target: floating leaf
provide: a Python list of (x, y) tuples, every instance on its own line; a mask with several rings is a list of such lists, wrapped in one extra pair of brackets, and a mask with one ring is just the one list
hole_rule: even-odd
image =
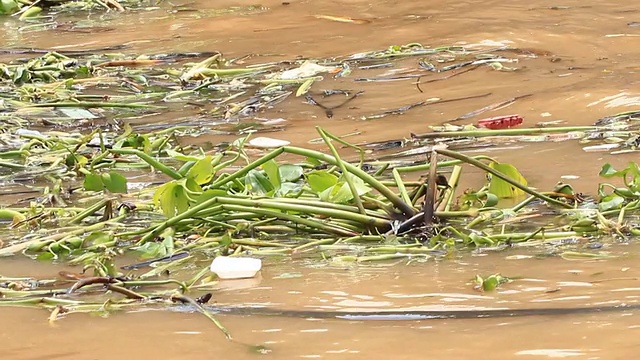
[(623, 197), (613, 194), (608, 196), (607, 196), (600, 201), (598, 205), (599, 210), (601, 211), (605, 211), (620, 208), (624, 202), (625, 201)]
[(600, 176), (605, 178), (620, 177), (624, 179), (625, 184), (632, 192), (636, 192), (640, 191), (640, 168), (637, 163), (631, 162), (625, 169), (621, 170), (615, 170), (612, 165), (608, 163), (603, 166), (599, 174)]
[(32, 6), (23, 12), (19, 18), (19, 20), (23, 20), (35, 17), (40, 13), (43, 9), (37, 6)]
[(276, 161), (272, 159), (262, 164), (262, 168), (265, 172), (272, 186), (270, 186), (274, 189), (279, 187), (281, 183), (281, 177), (278, 165)]
[(163, 243), (152, 242), (148, 242), (142, 245), (132, 248), (132, 249), (141, 253), (140, 258), (144, 260), (166, 256), (167, 254), (166, 248)]
[(194, 180), (198, 185), (202, 185), (210, 182), (214, 175), (213, 173), (214, 169), (212, 163), (212, 156), (208, 155), (201, 159), (195, 162), (195, 163), (190, 169), (188, 173), (188, 177)]
[(494, 274), (484, 278), (479, 275), (476, 275), (475, 281), (477, 289), (481, 289), (486, 292), (493, 291), (499, 286), (512, 280), (499, 274)]
[(307, 182), (314, 192), (320, 193), (329, 188), (335, 185), (338, 181), (338, 177), (326, 171), (320, 171), (316, 170), (311, 172), (306, 175)]
[(147, 136), (136, 134), (130, 134), (130, 135), (120, 140), (112, 146), (114, 149), (127, 148), (139, 149), (148, 154), (152, 153), (151, 152), (151, 144)]
[(0, 0), (0, 14), (4, 14), (7, 15), (12, 14), (18, 11), (20, 7), (19, 3), (17, 1), (13, 0)]
[(575, 192), (571, 185), (563, 183), (558, 183), (555, 187), (553, 191), (553, 192), (561, 194), (570, 195), (575, 195)]
[(175, 199), (173, 199), (175, 207), (175, 215), (178, 215), (188, 210), (189, 206), (189, 199), (186, 195), (184, 187), (180, 186), (176, 186), (173, 194)]
[(201, 156), (185, 155), (176, 151), (169, 149), (165, 149), (166, 154), (175, 159), (181, 161), (197, 161), (202, 159), (203, 157)]
[(320, 200), (335, 203), (345, 203), (351, 200), (353, 197), (348, 185), (348, 184), (341, 182), (329, 188), (319, 194)]
[(227, 195), (226, 191), (217, 189), (211, 189), (205, 191), (198, 197), (196, 202), (195, 205), (196, 205), (212, 198), (220, 196), (224, 196)]
[(245, 185), (250, 193), (261, 195), (264, 195), (274, 190), (273, 186), (267, 177), (261, 172), (256, 170), (251, 170), (253, 171), (249, 171), (245, 177)]
[(94, 231), (85, 238), (85, 242), (90, 243), (88, 244), (95, 245), (104, 244), (112, 241), (114, 237), (113, 234), (108, 233), (101, 231)]
[(102, 178), (99, 174), (91, 173), (86, 175), (83, 184), (84, 189), (88, 191), (101, 191), (104, 189), (104, 185), (102, 179)]
[(186, 211), (189, 207), (190, 198), (185, 190), (185, 186), (191, 191), (197, 191), (199, 188), (193, 179), (181, 179), (183, 180), (169, 182), (161, 186), (154, 194), (154, 203), (159, 204), (163, 211), (163, 214), (167, 217), (172, 217)]
[(300, 165), (286, 164), (282, 164), (278, 169), (280, 178), (282, 182), (291, 182), (296, 181), (302, 177), (303, 173), (303, 169)]
[(113, 193), (127, 193), (127, 179), (122, 175), (116, 172), (110, 172), (102, 174), (102, 180), (105, 188), (109, 191)]
[(599, 176), (606, 178), (617, 177), (626, 175), (627, 169), (620, 171), (615, 170), (613, 166), (609, 163), (607, 163), (602, 166), (600, 173), (599, 171)]
[(177, 186), (175, 182), (168, 182), (157, 189), (154, 195), (154, 203), (160, 206), (163, 211), (163, 214), (167, 217), (173, 217), (176, 213), (176, 207), (174, 202), (175, 194), (175, 190)]
[[(501, 179), (495, 176), (492, 176), (489, 184), (489, 192), (495, 195), (499, 198), (511, 198), (524, 195), (524, 191)], [(492, 162), (489, 166), (505, 175), (516, 182), (527, 187), (527, 181), (513, 165), (505, 163)]]
[(576, 260), (603, 259), (612, 258), (613, 256), (609, 254), (603, 253), (590, 253), (582, 252), (568, 251), (560, 253), (560, 257), (566, 260)]
[[(347, 203), (355, 198), (349, 186), (344, 180), (342, 180), (333, 186), (322, 191), (319, 195), (320, 199), (324, 201), (328, 201), (334, 203)], [(354, 186), (358, 197), (371, 191), (371, 188), (361, 179), (351, 174), (345, 174), (350, 177), (350, 179)]]
[(297, 90), (295, 96), (298, 97), (303, 95), (307, 93), (310, 89), (314, 82), (315, 82), (316, 78), (309, 78), (303, 82)]
[(289, 182), (285, 182), (280, 185), (280, 186), (274, 195), (274, 196), (279, 197), (285, 197), (291, 195), (295, 195), (299, 194), (302, 190), (302, 184)]

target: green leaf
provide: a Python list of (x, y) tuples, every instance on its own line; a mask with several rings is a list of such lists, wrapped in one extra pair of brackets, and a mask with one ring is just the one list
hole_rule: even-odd
[(215, 189), (211, 189), (203, 192), (197, 199), (195, 205), (199, 204), (215, 197), (222, 196), (226, 196), (227, 192), (223, 190)]
[(176, 187), (173, 194), (174, 198), (174, 201), (176, 212), (175, 214), (178, 215), (188, 210), (189, 206), (189, 199), (186, 194), (184, 187), (180, 186), (176, 186)]
[(313, 77), (306, 80), (306, 81), (302, 83), (296, 92), (296, 95), (294, 96), (298, 97), (307, 93), (310, 89), (313, 83), (314, 83), (316, 79), (317, 78)]
[(598, 207), (600, 211), (605, 211), (620, 208), (624, 202), (624, 198), (615, 194), (612, 194), (605, 197), (599, 202)]
[(496, 207), (499, 201), (499, 197), (492, 193), (488, 192), (485, 192), (483, 198), (482, 207), (485, 208)]
[(617, 195), (621, 196), (621, 197), (629, 199), (632, 198), (638, 198), (640, 194), (636, 192), (634, 192), (629, 189), (625, 187), (617, 187), (619, 188), (615, 188), (613, 192)]
[(17, 1), (11, 0), (0, 0), (0, 14), (9, 15), (14, 13), (18, 11), (20, 7)]
[(162, 243), (152, 242), (148, 242), (138, 247), (134, 247), (133, 250), (140, 252), (141, 254), (140, 258), (144, 260), (147, 259), (162, 257), (167, 255), (166, 248)]
[(212, 156), (208, 155), (201, 159), (196, 162), (190, 169), (187, 176), (195, 181), (198, 185), (202, 185), (210, 182), (214, 175), (213, 173), (214, 169), (212, 163)]
[(32, 6), (22, 13), (20, 17), (19, 16), (19, 20), (24, 20), (33, 17), (37, 16), (42, 10), (43, 9), (37, 6)]
[(176, 188), (180, 186), (174, 181), (166, 183), (156, 190), (154, 197), (154, 202), (156, 206), (160, 206), (166, 218), (172, 217), (176, 214), (175, 193)]
[(57, 256), (50, 252), (43, 252), (36, 255), (36, 259), (39, 260), (44, 261), (48, 261), (52, 260)]
[[(319, 195), (321, 200), (342, 204), (347, 203), (355, 198), (354, 197), (348, 184), (343, 180), (333, 186), (323, 191)], [(363, 180), (351, 174), (347, 174), (352, 182), (355, 188), (358, 197), (369, 192), (371, 189)]]
[(127, 193), (127, 179), (122, 175), (116, 172), (110, 172), (102, 174), (102, 181), (104, 185), (107, 190), (113, 193)]
[[(87, 77), (91, 74), (91, 72), (90, 68), (86, 65), (81, 65), (83, 66), (78, 66), (75, 71), (75, 73), (78, 78)], [(73, 84), (73, 80), (71, 83), (67, 82), (68, 88), (71, 88)], [(69, 81), (74, 79), (70, 78)]]
[(475, 246), (480, 247), (486, 246), (490, 246), (495, 245), (493, 241), (487, 237), (478, 235), (477, 233), (473, 232), (469, 234), (468, 239), (469, 241), (473, 242)]
[(322, 170), (316, 170), (311, 172), (306, 175), (307, 181), (312, 190), (318, 194), (335, 185), (338, 183), (338, 177), (326, 171)]
[(498, 287), (499, 283), (499, 281), (497, 277), (491, 276), (489, 278), (485, 279), (482, 283), (482, 290), (486, 292), (493, 291)]
[(123, 139), (118, 141), (113, 147), (117, 149), (122, 148), (131, 148), (140, 150), (148, 154), (151, 152), (151, 143), (146, 135), (134, 134), (129, 135)]
[(91, 173), (86, 175), (83, 184), (84, 189), (88, 191), (102, 191), (104, 188), (103, 180), (101, 176), (99, 174)]
[(250, 192), (255, 194), (264, 195), (274, 190), (273, 186), (269, 180), (263, 173), (255, 169), (250, 171), (245, 177), (245, 187), (247, 187)]
[(631, 191), (636, 192), (640, 191), (640, 168), (639, 168), (637, 163), (633, 162), (631, 162), (627, 168), (627, 175), (630, 175), (631, 178), (629, 182), (625, 176), (625, 183), (629, 188)]
[(321, 161), (315, 158), (311, 157), (307, 157), (306, 159), (306, 163), (312, 166), (320, 166), (322, 164)]
[(553, 192), (562, 194), (571, 195), (575, 195), (575, 192), (571, 185), (562, 183), (558, 183), (555, 187), (553, 191)]
[(178, 181), (179, 185), (180, 184), (191, 192), (201, 193), (202, 192), (202, 188), (201, 187), (194, 179), (190, 178), (184, 178)]
[(350, 179), (354, 186), (357, 194), (359, 196), (363, 195), (371, 191), (371, 190), (370, 186), (365, 183), (362, 179), (352, 174), (348, 173), (346, 175), (350, 177)]
[(281, 182), (294, 182), (301, 178), (303, 174), (303, 169), (300, 165), (287, 164), (279, 166), (278, 170)]
[(113, 240), (114, 237), (113, 234), (108, 233), (101, 231), (94, 231), (85, 238), (85, 242), (86, 242), (92, 245), (97, 245), (107, 243)]
[(503, 284), (511, 281), (511, 279), (503, 276), (499, 274), (494, 274), (482, 279), (481, 275), (476, 275), (475, 281), (479, 289), (480, 288), (486, 292), (493, 291), (499, 286)]
[[(488, 192), (493, 194), (500, 198), (511, 198), (521, 196), (525, 194), (522, 190), (495, 176), (491, 176)], [(527, 181), (514, 166), (506, 163), (502, 163), (492, 162), (489, 166), (505, 175), (518, 183), (527, 187)]]
[(221, 236), (219, 240), (218, 239), (219, 244), (225, 247), (227, 247), (232, 244), (233, 241), (229, 232), (228, 231), (222, 236)]
[(276, 197), (285, 197), (289, 195), (294, 195), (294, 196), (298, 194), (302, 191), (302, 184), (289, 182), (285, 182), (281, 184), (281, 185), (277, 190), (275, 194)]
[(617, 177), (626, 175), (627, 169), (620, 171), (615, 170), (611, 164), (607, 163), (602, 166), (601, 172), (600, 170), (599, 176), (606, 178)]
[(193, 156), (189, 155), (185, 155), (176, 151), (169, 149), (165, 149), (167, 150), (163, 150), (167, 153), (167, 155), (177, 160), (182, 161), (197, 161), (203, 158), (204, 157)]
[(175, 232), (173, 228), (167, 228), (160, 236), (162, 239), (163, 237), (162, 244), (165, 249), (165, 251), (164, 251), (166, 255), (171, 255), (175, 253), (174, 236)]
[[(353, 197), (348, 185), (348, 184), (341, 182), (321, 194), (321, 199), (324, 201), (328, 201), (334, 203), (343, 204), (349, 202)], [(327, 196), (324, 199), (322, 195)]]
[(281, 179), (278, 165), (276, 161), (272, 159), (263, 164), (262, 168), (265, 172), (272, 186), (272, 189), (278, 188), (281, 183)]
[(68, 167), (72, 168), (76, 166), (81, 167), (85, 166), (88, 162), (88, 160), (85, 156), (76, 154), (68, 154), (65, 158), (65, 165)]

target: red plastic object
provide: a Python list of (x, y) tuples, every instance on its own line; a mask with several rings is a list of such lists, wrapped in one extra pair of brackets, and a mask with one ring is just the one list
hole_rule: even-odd
[(478, 121), (478, 126), (494, 130), (511, 128), (512, 127), (517, 126), (523, 123), (523, 118), (519, 115), (511, 115), (494, 117), (490, 118), (482, 119)]

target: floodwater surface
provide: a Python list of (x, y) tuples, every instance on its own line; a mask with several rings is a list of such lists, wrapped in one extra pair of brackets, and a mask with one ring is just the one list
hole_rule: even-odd
[[(108, 359), (113, 357), (170, 359), (175, 358), (193, 359), (211, 356), (233, 359), (250, 359), (263, 356), (280, 359), (304, 358), (339, 359), (416, 359), (420, 358), (461, 359), (489, 358), (496, 359), (522, 358), (527, 359), (565, 357), (584, 359), (626, 359), (640, 349), (636, 339), (640, 330), (640, 318), (635, 311), (556, 316), (459, 320), (354, 321), (339, 319), (308, 319), (275, 317), (218, 315), (234, 337), (235, 342), (228, 342), (213, 324), (197, 313), (156, 310), (112, 314), (106, 318), (74, 313), (49, 326), (46, 311), (12, 308), (0, 310), (4, 325), (0, 330), (1, 353), (11, 359)], [(535, 258), (531, 252), (515, 250), (488, 256), (469, 256), (437, 262), (360, 265), (321, 265), (301, 262), (281, 263), (267, 260), (260, 279), (221, 281), (213, 299), (217, 304), (239, 304), (287, 309), (324, 311), (425, 310), (568, 307), (637, 304), (640, 295), (637, 245), (620, 247), (612, 253), (618, 257), (607, 260), (569, 261), (558, 258)], [(470, 282), (475, 274), (491, 274), (501, 272), (519, 279), (493, 293), (482, 293), (474, 290)], [(2, 269), (5, 275), (32, 273), (37, 275), (56, 270), (39, 264), (9, 263), (14, 267)], [(256, 353), (250, 345), (265, 346), (264, 353)]]
[[(258, 5), (245, 1), (196, 1), (169, 13), (167, 4), (156, 10), (104, 14), (99, 12), (61, 19), (75, 22), (89, 31), (51, 30), (19, 33), (17, 20), (1, 18), (5, 46), (63, 49), (90, 48), (127, 44), (131, 53), (219, 51), (229, 58), (253, 54), (253, 63), (298, 58), (330, 58), (415, 42), (433, 46), (460, 44), (494, 43), (528, 50), (532, 56), (521, 57), (515, 72), (497, 72), (488, 67), (422, 86), (423, 94), (416, 88), (415, 79), (389, 82), (354, 82), (352, 78), (327, 78), (315, 86), (366, 91), (330, 119), (300, 98), (291, 98), (259, 116), (286, 120), (284, 131), (268, 135), (306, 146), (317, 136), (314, 127), (319, 125), (338, 135), (359, 132), (348, 141), (369, 142), (403, 138), (492, 103), (531, 93), (500, 112), (488, 112), (489, 116), (519, 113), (528, 125), (560, 119), (566, 125), (591, 125), (599, 118), (640, 107), (640, 27), (631, 25), (640, 21), (640, 6), (630, 1), (426, 1), (265, 1)], [(230, 343), (205, 317), (192, 312), (146, 310), (133, 313), (115, 313), (105, 318), (75, 313), (49, 325), (46, 311), (23, 308), (0, 308), (0, 356), (7, 359), (112, 359), (116, 358), (195, 359), (209, 358), (342, 359), (515, 359), (567, 358), (576, 359), (630, 359), (639, 349), (640, 311), (630, 311), (562, 316), (461, 320), (378, 321), (325, 320), (272, 317), (220, 315), (236, 341)], [(545, 250), (518, 249), (488, 254), (462, 254), (440, 261), (331, 265), (318, 261), (267, 260), (260, 279), (253, 282), (221, 282), (213, 300), (220, 304), (250, 304), (297, 310), (341, 310), (448, 309), (570, 307), (636, 304), (640, 295), (638, 247), (633, 240), (604, 248), (613, 258), (572, 260), (541, 256)], [(569, 174), (577, 191), (595, 195), (600, 167), (605, 162), (621, 165), (638, 158), (635, 154), (586, 153), (576, 140), (556, 143), (509, 143), (503, 150), (487, 149), (494, 158), (516, 165), (532, 186), (547, 189)], [(0, 259), (0, 275), (54, 278), (63, 265), (47, 265), (19, 257)], [(490, 93), (487, 97), (420, 107), (396, 116), (362, 122), (361, 117), (435, 97), (446, 99)], [(519, 278), (494, 293), (477, 292), (470, 282), (477, 274), (485, 276), (496, 273)], [(186, 114), (176, 111), (151, 119), (141, 119), (139, 126), (146, 121), (183, 122)], [(216, 143), (234, 138), (226, 135), (206, 135), (189, 141)], [(335, 22), (314, 15), (342, 16), (365, 20), (354, 23)], [(258, 353), (250, 345), (261, 345), (266, 348)]]

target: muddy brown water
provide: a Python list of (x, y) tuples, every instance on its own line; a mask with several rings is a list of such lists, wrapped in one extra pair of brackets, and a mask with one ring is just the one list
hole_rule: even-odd
[[(296, 57), (328, 58), (413, 42), (436, 46), (493, 41), (529, 49), (540, 57), (520, 61), (520, 72), (495, 72), (486, 67), (424, 87), (422, 95), (410, 80), (384, 83), (355, 83), (349, 78), (324, 80), (318, 87), (364, 90), (365, 94), (327, 120), (319, 109), (294, 98), (259, 116), (287, 119), (287, 129), (274, 135), (300, 146), (317, 137), (313, 126), (320, 125), (339, 135), (359, 131), (352, 141), (381, 141), (427, 131), (426, 127), (516, 95), (533, 94), (499, 113), (520, 113), (528, 123), (563, 119), (567, 125), (590, 125), (599, 118), (640, 106), (640, 28), (627, 25), (640, 19), (640, 6), (631, 1), (429, 1), (413, 2), (369, 0), (365, 1), (266, 1), (247, 11), (250, 1), (188, 2), (188, 8), (201, 10), (167, 13), (164, 9), (105, 15), (97, 13), (69, 19), (111, 30), (86, 33), (52, 30), (44, 32), (16, 32), (17, 21), (2, 18), (5, 45), (45, 48), (85, 48), (128, 44), (132, 53), (221, 50), (228, 58), (261, 53), (260, 61), (292, 59)], [(211, 358), (248, 359), (264, 356), (279, 359), (418, 359), (514, 359), (564, 358), (587, 359), (630, 359), (639, 349), (640, 316), (637, 311), (601, 314), (501, 319), (372, 322), (368, 321), (290, 319), (282, 317), (220, 316), (239, 343), (264, 345), (271, 350), (262, 356), (248, 350), (247, 346), (226, 341), (212, 324), (196, 313), (149, 311), (113, 314), (105, 319), (75, 313), (49, 326), (46, 312), (27, 308), (1, 308), (0, 355), (7, 359)], [(636, 303), (640, 294), (637, 244), (615, 244), (608, 249), (615, 257), (604, 260), (565, 260), (557, 257), (534, 259), (535, 251), (520, 250), (482, 255), (463, 254), (449, 260), (339, 266), (315, 262), (267, 260), (261, 280), (251, 283), (221, 283), (214, 300), (222, 304), (258, 304), (289, 309), (317, 310), (515, 307), (576, 306)], [(638, 158), (632, 154), (585, 153), (578, 142), (519, 144), (519, 148), (490, 152), (497, 159), (515, 164), (532, 184), (543, 189), (555, 184), (564, 175), (580, 176), (571, 182), (582, 192), (596, 192), (599, 167), (606, 161), (620, 166)], [(0, 259), (0, 275), (51, 278), (64, 267), (34, 262), (18, 257)], [(451, 98), (492, 92), (490, 97), (418, 108), (401, 115), (370, 121), (359, 121), (360, 116), (402, 106), (431, 97)], [(523, 278), (491, 294), (476, 293), (468, 281), (477, 274), (499, 273)], [(347, 16), (371, 21), (363, 24), (339, 23), (317, 18), (313, 15)], [(195, 142), (217, 142), (229, 139), (211, 135)], [(169, 122), (185, 115), (173, 113), (156, 120)], [(240, 6), (240, 10), (220, 14), (214, 10)]]

